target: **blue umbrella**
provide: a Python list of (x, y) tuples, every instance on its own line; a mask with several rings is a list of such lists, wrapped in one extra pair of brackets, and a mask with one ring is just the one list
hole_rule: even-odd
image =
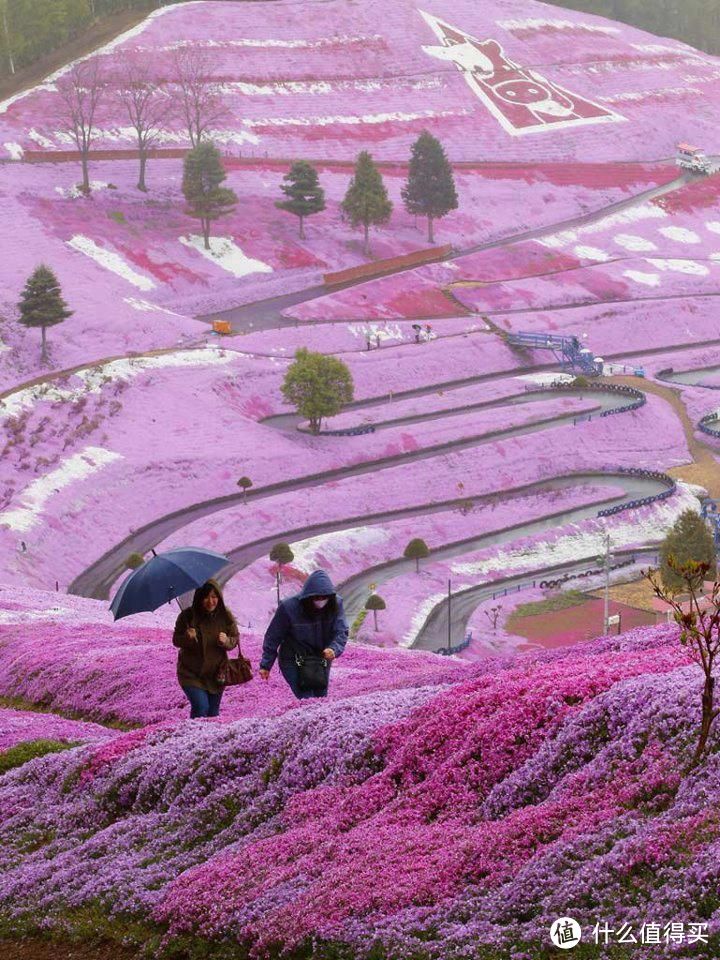
[(228, 557), (200, 548), (182, 547), (157, 555), (153, 549), (153, 556), (130, 574), (122, 583), (110, 605), (115, 620), (138, 612), (152, 611), (185, 593), (202, 585), (229, 562)]

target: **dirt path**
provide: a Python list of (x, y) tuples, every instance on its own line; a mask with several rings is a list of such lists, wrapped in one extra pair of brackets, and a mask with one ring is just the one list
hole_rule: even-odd
[(668, 474), (675, 478), (704, 487), (713, 498), (720, 499), (720, 465), (712, 448), (696, 437), (696, 426), (690, 418), (682, 398), (681, 388), (668, 386), (656, 382), (630, 376), (620, 376), (611, 378), (615, 382), (627, 384), (648, 393), (652, 393), (664, 399), (672, 408), (681, 423), (692, 459), (690, 464), (674, 467), (667, 470)]
[(32, 64), (20, 69), (13, 75), (0, 78), (0, 99), (6, 99), (16, 94), (27, 90), (43, 81), (47, 76), (75, 60), (91, 53), (99, 47), (107, 43), (146, 18), (149, 11), (127, 10), (104, 18), (100, 21), (93, 24), (81, 35)]

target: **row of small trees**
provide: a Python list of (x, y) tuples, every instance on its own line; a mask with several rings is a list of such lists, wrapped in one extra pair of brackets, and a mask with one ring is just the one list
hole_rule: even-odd
[[(434, 242), (433, 223), (459, 206), (452, 169), (441, 143), (427, 131), (423, 131), (412, 147), (407, 180), (401, 192), (404, 206), (411, 215), (427, 217), (429, 242)], [(363, 151), (358, 155), (353, 176), (341, 205), (342, 211), (354, 228), (363, 227), (365, 254), (369, 253), (369, 228), (388, 222), (393, 210), (381, 173), (369, 152)], [(287, 199), (277, 202), (276, 206), (297, 216), (299, 220), (299, 236), (304, 239), (304, 219), (325, 210), (325, 195), (315, 167), (307, 161), (297, 161), (292, 166), (281, 188)]]

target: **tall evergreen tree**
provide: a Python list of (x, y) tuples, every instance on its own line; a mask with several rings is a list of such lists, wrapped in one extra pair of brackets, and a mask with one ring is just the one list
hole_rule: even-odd
[(308, 420), (313, 433), (319, 433), (322, 418), (337, 415), (344, 404), (353, 400), (353, 383), (351, 374), (347, 366), (336, 358), (302, 348), (295, 352), (295, 360), (287, 370), (281, 389), (284, 398), (294, 405), (300, 414)]
[(357, 158), (354, 174), (342, 203), (342, 208), (353, 227), (362, 225), (364, 229), (364, 253), (369, 255), (369, 229), (371, 225), (379, 225), (388, 221), (392, 211), (392, 203), (389, 199), (381, 174), (368, 151), (362, 151)]
[(19, 302), (20, 322), (29, 327), (40, 327), (42, 332), (41, 363), (47, 363), (46, 328), (57, 324), (72, 315), (73, 311), (69, 310), (62, 296), (59, 282), (51, 269), (44, 265), (39, 265), (27, 281)]
[(684, 579), (669, 563), (669, 557), (673, 557), (676, 565), (685, 566), (691, 561), (710, 564), (708, 579), (715, 577), (716, 561), (714, 539), (706, 521), (693, 510), (689, 509), (682, 512), (667, 535), (660, 548), (660, 571), (662, 582), (666, 589), (677, 592), (682, 590), (686, 585)]
[(232, 189), (220, 186), (226, 178), (219, 150), (211, 142), (202, 142), (185, 155), (182, 188), (187, 205), (185, 213), (200, 220), (204, 241), (205, 249), (210, 249), (210, 226), (212, 221), (231, 212), (239, 200)]
[(428, 241), (434, 243), (433, 223), (435, 219), (441, 218), (458, 207), (458, 200), (451, 166), (440, 142), (427, 131), (423, 131), (412, 147), (407, 184), (402, 188), (401, 195), (407, 211), (413, 215), (428, 216)]
[(276, 202), (276, 207), (291, 213), (299, 218), (299, 236), (304, 240), (304, 218), (324, 210), (326, 206), (324, 192), (320, 185), (316, 169), (308, 161), (296, 161), (292, 166), (290, 170), (283, 178), (285, 182), (281, 186), (281, 190), (287, 196), (286, 200)]

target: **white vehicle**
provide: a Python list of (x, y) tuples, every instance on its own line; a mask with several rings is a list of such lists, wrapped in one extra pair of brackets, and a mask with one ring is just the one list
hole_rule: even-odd
[(679, 143), (677, 149), (676, 164), (681, 168), (699, 174), (709, 174), (715, 171), (716, 167), (705, 155), (702, 149), (685, 143)]

